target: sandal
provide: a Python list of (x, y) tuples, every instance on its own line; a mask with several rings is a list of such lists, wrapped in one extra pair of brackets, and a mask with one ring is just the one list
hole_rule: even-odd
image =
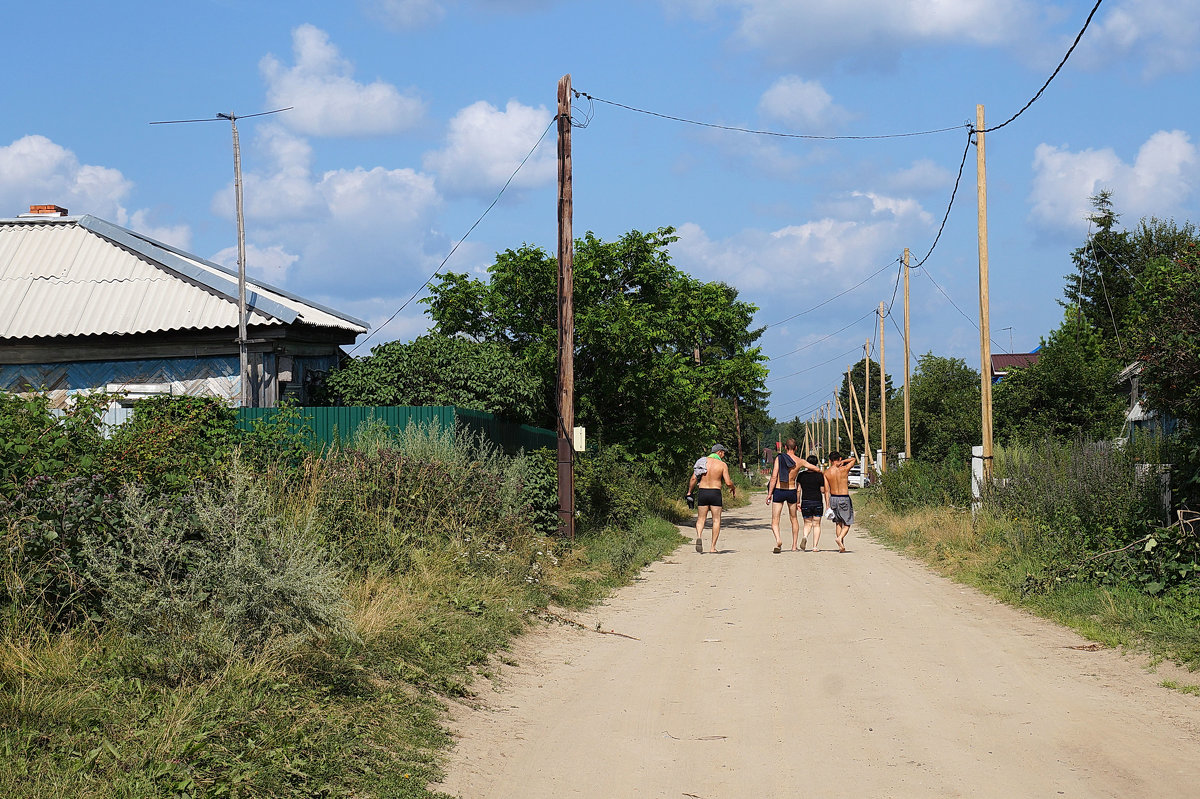
[(776, 544), (773, 549), (773, 553), (778, 554), (781, 552), (781, 544)]

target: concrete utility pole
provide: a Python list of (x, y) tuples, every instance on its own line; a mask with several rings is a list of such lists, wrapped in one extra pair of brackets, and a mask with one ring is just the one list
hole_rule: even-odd
[(574, 481), (573, 477), (574, 395), (573, 353), (574, 343), (573, 290), (573, 185), (571, 135), (571, 76), (567, 73), (558, 83), (558, 324), (558, 376), (557, 383), (558, 419), (557, 464), (559, 513), (559, 533), (573, 540), (575, 533)]
[(904, 315), (904, 412), (905, 460), (913, 458), (911, 439), (910, 396), (910, 370), (911, 352), (909, 340), (910, 332), (909, 300), (910, 254), (909, 249), (905, 247), (903, 255)]
[(993, 449), (992, 400), (992, 371), (991, 366), (987, 215), (986, 167), (984, 133), (984, 106), (980, 104), (976, 107), (977, 185), (979, 276), (981, 369), (981, 404), (983, 473), (985, 480), (990, 480), (992, 472)]
[(238, 308), (239, 320), (238, 327), (240, 407), (249, 407), (252, 403), (248, 360), (247, 331), (246, 274), (245, 234), (239, 134), (236, 123), (236, 114), (217, 113), (218, 118), (229, 120), (232, 128), (235, 180), (234, 184), (237, 233), (238, 267)]

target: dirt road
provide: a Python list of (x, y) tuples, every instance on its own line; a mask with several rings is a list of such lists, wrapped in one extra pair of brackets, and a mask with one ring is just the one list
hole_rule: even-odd
[[(469, 799), (561, 797), (687, 797), (713, 799), (756, 797), (1200, 797), (1200, 699), (1165, 689), (1140, 660), (1110, 651), (1073, 650), (1088, 643), (1071, 632), (1022, 613), (939, 577), (853, 531), (847, 555), (837, 553), (830, 527), (822, 533), (823, 552), (773, 554), (765, 507), (759, 502), (728, 515), (720, 543), (723, 554), (698, 554), (687, 544), (591, 613), (573, 614), (588, 630), (558, 624), (521, 639), (494, 690), (481, 683), (479, 703), (455, 709), (458, 741), (442, 791)], [(595, 633), (595, 625), (636, 639)]]

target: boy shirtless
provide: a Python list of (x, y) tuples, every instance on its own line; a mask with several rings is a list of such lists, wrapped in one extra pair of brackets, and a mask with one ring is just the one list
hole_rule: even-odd
[[(717, 552), (716, 544), (720, 531), (720, 524), (723, 505), (722, 498), (722, 482), (730, 487), (732, 495), (736, 496), (736, 490), (730, 478), (728, 467), (722, 459), (726, 449), (718, 443), (712, 447), (712, 452), (707, 458), (707, 468), (703, 475), (699, 477), (699, 486), (695, 495), (698, 512), (695, 544), (697, 552), (703, 553), (703, 532), (708, 513), (712, 514), (711, 552)], [(695, 472), (689, 482), (689, 496), (697, 479)]]
[(835, 525), (836, 541), (840, 552), (846, 552), (844, 542), (854, 518), (852, 502), (848, 492), (848, 472), (858, 462), (855, 457), (842, 458), (838, 452), (832, 452), (830, 456), (830, 464), (824, 471), (828, 491), (829, 503)]
[(792, 551), (798, 551), (800, 524), (797, 516), (798, 506), (797, 486), (796, 479), (801, 465), (796, 455), (796, 441), (789, 438), (785, 444), (785, 451), (776, 456), (768, 486), (766, 501), (772, 508), (771, 530), (775, 539), (774, 553), (779, 554), (782, 548), (782, 541), (780, 531), (780, 523), (783, 507), (788, 507), (792, 531), (793, 542)]

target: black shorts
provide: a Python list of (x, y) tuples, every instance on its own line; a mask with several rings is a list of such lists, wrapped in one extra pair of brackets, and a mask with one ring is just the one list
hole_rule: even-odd
[(823, 515), (824, 509), (823, 500), (817, 499), (815, 500), (803, 500), (800, 505), (801, 514), (805, 518), (819, 517)]
[(696, 493), (696, 503), (698, 507), (708, 506), (713, 507), (723, 507), (722, 496), (722, 491), (719, 489), (703, 488), (699, 488)]
[(796, 489), (792, 489), (774, 488), (772, 494), (772, 503), (777, 503), (781, 504), (788, 503), (795, 505), (797, 502), (797, 493)]

